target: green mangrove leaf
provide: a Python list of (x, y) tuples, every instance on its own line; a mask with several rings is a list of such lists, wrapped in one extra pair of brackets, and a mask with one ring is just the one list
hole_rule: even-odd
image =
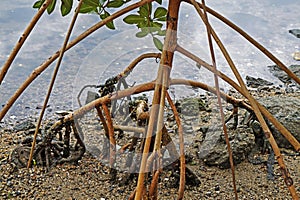
[(164, 16), (162, 17), (154, 19), (157, 21), (166, 21), (166, 16)]
[(100, 0), (84, 0), (82, 3), (81, 8), (80, 6), (80, 11), (78, 12), (83, 13), (87, 13), (96, 12), (98, 7), (102, 6), (101, 5), (99, 1)]
[(144, 5), (140, 7), (138, 13), (141, 15), (139, 16), (147, 17), (151, 14), (149, 14), (148, 5), (146, 5), (148, 4)]
[(114, 1), (110, 1), (107, 5), (108, 8), (118, 8), (122, 6), (125, 2), (122, 0), (112, 0)]
[(138, 23), (137, 26), (139, 28), (145, 28), (149, 27), (147, 20), (145, 18), (145, 20)]
[(137, 24), (145, 21), (145, 17), (138, 15), (134, 14), (130, 14), (132, 15), (129, 15), (123, 19), (124, 22), (128, 24)]
[[(107, 28), (114, 30), (115, 28), (113, 21), (106, 23)], [(100, 17), (102, 20), (110, 16), (110, 14), (106, 11), (104, 11), (104, 13), (100, 15)]]
[(83, 4), (89, 5), (94, 7), (98, 7), (100, 4), (99, 0), (83, 0)]
[(166, 30), (159, 30), (157, 33), (157, 35), (161, 36), (165, 36), (166, 34)]
[(141, 38), (147, 36), (149, 32), (147, 29), (142, 29), (140, 32), (136, 33), (136, 37)]
[(52, 0), (48, 7), (47, 8), (47, 13), (50, 14), (53, 12), (56, 4), (56, 0)]
[(33, 8), (35, 8), (39, 9), (41, 7), (45, 0), (41, 0), (37, 1), (34, 3)]
[(162, 4), (162, 0), (156, 0), (154, 1), (161, 5)]
[(155, 10), (154, 15), (154, 17), (155, 19), (163, 17), (165, 17), (167, 13), (167, 9), (163, 7), (159, 7)]
[(161, 27), (162, 29), (163, 24), (158, 22), (152, 22), (150, 23), (151, 27), (155, 27), (160, 29)]
[(147, 28), (149, 32), (153, 33), (161, 30), (161, 28), (159, 27), (155, 27), (151, 26), (153, 27), (144, 27)]
[(65, 16), (70, 13), (73, 3), (73, 0), (60, 0), (62, 1), (61, 8), (61, 12), (62, 16)]
[(153, 40), (154, 44), (158, 50), (162, 51), (163, 47), (163, 43), (158, 39), (159, 38), (153, 37)]
[(83, 13), (90, 13), (97, 10), (97, 6), (96, 8), (92, 6), (82, 3), (81, 8), (80, 6), (80, 11), (78, 12)]

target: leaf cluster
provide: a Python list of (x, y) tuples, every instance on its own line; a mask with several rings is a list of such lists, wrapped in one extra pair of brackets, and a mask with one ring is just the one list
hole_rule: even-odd
[[(62, 16), (65, 16), (69, 14), (72, 8), (73, 2), (73, 0), (61, 0), (61, 5), (60, 9)], [(56, 3), (57, 0), (52, 0), (50, 4), (48, 5), (47, 10), (48, 14), (51, 14), (54, 10)], [(34, 3), (33, 8), (38, 8), (38, 9), (42, 6), (45, 1), (46, 0), (39, 0)]]
[[(140, 31), (136, 33), (136, 37), (141, 38), (146, 36), (151, 35), (156, 48), (162, 52), (163, 44), (157, 36), (165, 36), (166, 30), (162, 28), (167, 17), (167, 9), (161, 6), (157, 7), (153, 13), (152, 2), (140, 7), (136, 14), (131, 14), (124, 18), (123, 21), (128, 24), (134, 24), (138, 27)], [(111, 15), (108, 11), (108, 8), (118, 8), (122, 6), (131, 0), (83, 0), (79, 12), (84, 14), (89, 13), (93, 13), (99, 15), (100, 19), (103, 20)], [(60, 10), (63, 17), (69, 14), (73, 6), (73, 0), (61, 0), (61, 5)], [(48, 14), (53, 13), (57, 2), (57, 0), (52, 0), (47, 9)], [(34, 3), (33, 8), (39, 9), (43, 4), (46, 0), (39, 0)], [(105, 24), (110, 29), (115, 29), (114, 22), (112, 21)], [(156, 0), (157, 3), (161, 4), (163, 0)]]
[[(83, 0), (82, 4), (80, 8), (79, 12), (84, 14), (89, 13), (93, 13), (98, 14), (101, 20), (102, 20), (110, 16), (110, 14), (107, 10), (107, 8), (118, 8), (122, 6), (130, 0)], [(73, 4), (73, 0), (61, 0), (61, 6), (60, 10), (63, 17), (69, 14), (72, 8)], [(48, 14), (50, 14), (54, 11), (56, 4), (57, 0), (52, 0), (47, 9)], [(35, 8), (39, 9), (45, 1), (46, 0), (39, 0), (34, 3), (33, 8)], [(110, 29), (115, 29), (115, 27), (113, 21), (106, 23), (106, 26)]]
[(150, 34), (157, 49), (162, 50), (163, 46), (162, 42), (159, 40), (157, 36), (165, 36), (167, 30), (163, 29), (163, 24), (166, 20), (167, 14), (167, 9), (163, 7), (157, 7), (153, 13), (152, 10), (152, 3), (148, 3), (140, 7), (136, 14), (131, 14), (124, 18), (123, 21), (128, 24), (132, 24), (136, 25), (139, 29), (140, 30), (137, 34), (136, 32), (136, 37), (142, 38)]

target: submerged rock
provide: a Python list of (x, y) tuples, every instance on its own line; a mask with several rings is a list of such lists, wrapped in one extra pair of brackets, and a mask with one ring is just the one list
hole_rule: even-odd
[[(271, 65), (273, 66), (268, 66), (269, 71), (276, 77), (281, 81), (286, 84), (288, 84), (292, 83), (292, 79), (282, 70), (281, 69), (281, 68), (276, 65)], [(299, 77), (300, 77), (300, 65), (292, 65), (288, 68)]]
[(289, 30), (289, 32), (290, 33), (297, 37), (298, 38), (300, 38), (300, 29), (293, 29)]
[(273, 83), (268, 81), (261, 78), (255, 78), (250, 76), (246, 76), (246, 83), (248, 87), (257, 88), (260, 86), (268, 86), (273, 85)]

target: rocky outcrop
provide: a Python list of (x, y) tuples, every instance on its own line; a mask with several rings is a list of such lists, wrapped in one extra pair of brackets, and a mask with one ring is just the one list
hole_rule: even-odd
[[(267, 108), (272, 115), (287, 128), (296, 139), (300, 142), (300, 94), (298, 97), (296, 93), (292, 96), (279, 95), (273, 96), (266, 96), (259, 99), (258, 101)], [(246, 159), (255, 145), (263, 149), (267, 143), (264, 143), (268, 140), (260, 138), (265, 136), (259, 124), (254, 118), (255, 123), (249, 124), (249, 127), (240, 125), (236, 130), (229, 130), (229, 138), (235, 165)], [(199, 147), (198, 155), (206, 164), (222, 168), (226, 168), (230, 167), (229, 162), (229, 158), (226, 144), (223, 131), (219, 129), (209, 129), (203, 141)], [(292, 147), (285, 137), (275, 128), (273, 124), (268, 123), (274, 137), (279, 147), (288, 149)], [(240, 121), (242, 121), (244, 117), (240, 116)], [(264, 144), (261, 143), (262, 139)]]
[[(282, 96), (284, 95), (276, 96), (267, 96), (263, 98), (259, 99), (259, 102), (264, 105), (275, 118), (285, 126), (298, 141), (300, 141), (300, 93), (299, 96)], [(275, 128), (272, 124), (270, 124), (270, 128), (277, 143), (279, 147), (286, 148), (292, 148), (292, 147), (282, 134), (277, 130)]]
[[(282, 70), (276, 65), (271, 65), (273, 66), (268, 66), (269, 71), (273, 74), (272, 75), (276, 77), (285, 84), (289, 84), (293, 83), (292, 79)], [(300, 65), (292, 65), (288, 67), (290, 68), (289, 69), (299, 77), (300, 77)], [(299, 84), (295, 84), (299, 87), (300, 87)]]
[(273, 83), (268, 81), (261, 78), (255, 78), (250, 76), (246, 76), (246, 81), (247, 87), (258, 88), (260, 86), (268, 86), (273, 85)]
[[(218, 131), (214, 130), (214, 131), (208, 132), (206, 137), (199, 149), (198, 155), (200, 159), (202, 159), (207, 165), (217, 166), (221, 168), (230, 168), (229, 157), (227, 147), (223, 131), (219, 130)], [(255, 138), (250, 128), (243, 126), (229, 132), (229, 137), (231, 148), (233, 155), (233, 159), (235, 164), (239, 164), (246, 159), (249, 153), (255, 144)]]

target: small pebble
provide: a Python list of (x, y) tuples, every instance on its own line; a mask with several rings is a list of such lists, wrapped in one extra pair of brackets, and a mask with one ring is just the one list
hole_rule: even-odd
[(300, 61), (300, 52), (296, 52), (292, 54), (294, 55), (293, 56), (294, 60), (299, 61)]

